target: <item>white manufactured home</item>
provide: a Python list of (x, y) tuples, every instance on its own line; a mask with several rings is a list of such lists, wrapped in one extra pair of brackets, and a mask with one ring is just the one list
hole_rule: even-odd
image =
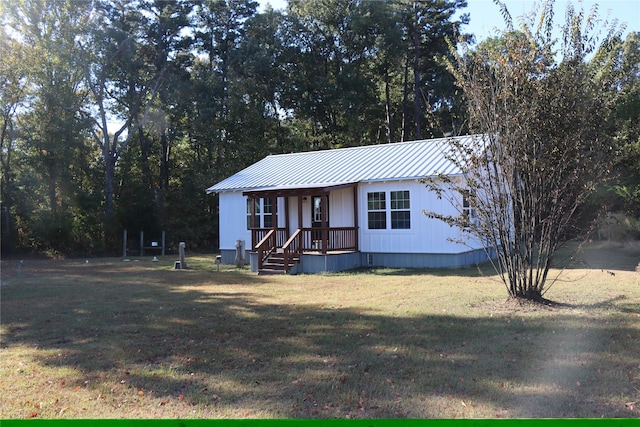
[[(341, 271), (361, 267), (437, 268), (466, 266), (486, 260), (485, 250), (479, 242), (453, 243), (460, 240), (464, 231), (422, 214), (424, 210), (456, 215), (455, 207), (428, 189), (420, 180), (429, 177), (462, 175), (445, 155), (448, 139), (432, 139), (418, 141), (269, 156), (207, 189), (207, 193), (218, 193), (219, 199), (220, 248), (223, 263), (235, 263), (237, 241), (244, 241), (246, 246), (245, 259), (250, 259), (252, 271), (262, 273), (275, 272), (308, 273)], [(472, 141), (473, 136), (456, 137)]]

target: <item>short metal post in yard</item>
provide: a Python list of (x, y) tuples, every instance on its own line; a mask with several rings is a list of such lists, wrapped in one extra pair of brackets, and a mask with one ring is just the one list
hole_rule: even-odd
[(218, 272), (220, 271), (221, 257), (222, 256), (218, 255), (215, 260), (216, 267)]
[(186, 243), (184, 242), (180, 242), (179, 245), (180, 266), (181, 269), (186, 269), (187, 265), (185, 255), (185, 251)]

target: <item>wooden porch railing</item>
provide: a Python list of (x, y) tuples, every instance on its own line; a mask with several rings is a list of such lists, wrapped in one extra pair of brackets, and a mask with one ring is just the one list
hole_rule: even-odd
[(258, 269), (262, 269), (264, 262), (281, 247), (283, 253), (285, 266), (289, 266), (292, 259), (298, 257), (304, 252), (320, 252), (324, 254), (333, 251), (357, 251), (357, 229), (353, 227), (327, 227), (323, 228), (306, 228), (298, 229), (285, 241), (286, 235), (284, 229), (252, 229), (252, 238), (262, 237), (253, 249), (257, 252)]
[(289, 272), (289, 266), (291, 262), (295, 257), (299, 258), (302, 252), (302, 229), (297, 229), (285, 243), (282, 248), (283, 249), (284, 263), (287, 272)]
[[(273, 228), (252, 228), (251, 231), (252, 244), (251, 249), (256, 251), (258, 243), (262, 241), (267, 234), (271, 231), (273, 231)], [(276, 235), (276, 241), (277, 247), (282, 247), (289, 237), (286, 232), (286, 228), (278, 228)]]
[(358, 247), (357, 244), (357, 232), (355, 227), (330, 227), (326, 228), (304, 228), (301, 230), (302, 234), (302, 251), (318, 251), (325, 253), (332, 251), (356, 251)]
[(273, 252), (277, 249), (276, 240), (276, 231), (272, 229), (257, 243), (255, 249), (257, 253), (258, 265), (258, 269), (262, 269), (263, 264)]

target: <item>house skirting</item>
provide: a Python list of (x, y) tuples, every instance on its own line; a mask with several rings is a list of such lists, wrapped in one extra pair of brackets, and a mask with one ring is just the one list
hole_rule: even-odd
[[(478, 264), (489, 260), (484, 249), (477, 249), (466, 252), (454, 254), (376, 253), (359, 252), (328, 254), (303, 254), (299, 264), (291, 270), (291, 274), (311, 274), (329, 272), (338, 272), (358, 268), (374, 267), (393, 268), (458, 268)], [(257, 255), (254, 251), (245, 260), (250, 260), (251, 272), (257, 272)], [(235, 263), (235, 251), (230, 251), (233, 255), (228, 263)], [(227, 262), (223, 256), (223, 263)]]
[[(222, 264), (236, 264), (236, 249), (220, 249), (221, 261)], [(250, 264), (250, 256), (251, 252), (249, 250), (245, 250), (243, 260), (245, 265)]]
[(431, 253), (361, 253), (361, 263), (359, 267), (375, 267), (398, 268), (457, 268), (474, 265), (488, 261), (490, 259), (484, 249), (476, 249), (467, 252), (451, 254)]

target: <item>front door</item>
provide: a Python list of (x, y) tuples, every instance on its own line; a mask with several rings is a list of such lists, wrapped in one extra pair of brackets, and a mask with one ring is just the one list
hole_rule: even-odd
[[(323, 210), (322, 200), (323, 196), (313, 196), (312, 199), (313, 203), (312, 208), (312, 216), (311, 220), (313, 228), (322, 228), (322, 213), (323, 215), (322, 208)], [(327, 203), (326, 210), (327, 208), (326, 218), (326, 222), (327, 220), (326, 226), (329, 227), (329, 220), (328, 197), (327, 199)]]
[(322, 200), (324, 196), (312, 196), (312, 217), (311, 219), (312, 227), (319, 230), (312, 230), (312, 245), (314, 249), (322, 249), (323, 232), (322, 231), (323, 208), (326, 208), (326, 227), (329, 227), (329, 219), (328, 198), (326, 198), (326, 206), (323, 206)]

